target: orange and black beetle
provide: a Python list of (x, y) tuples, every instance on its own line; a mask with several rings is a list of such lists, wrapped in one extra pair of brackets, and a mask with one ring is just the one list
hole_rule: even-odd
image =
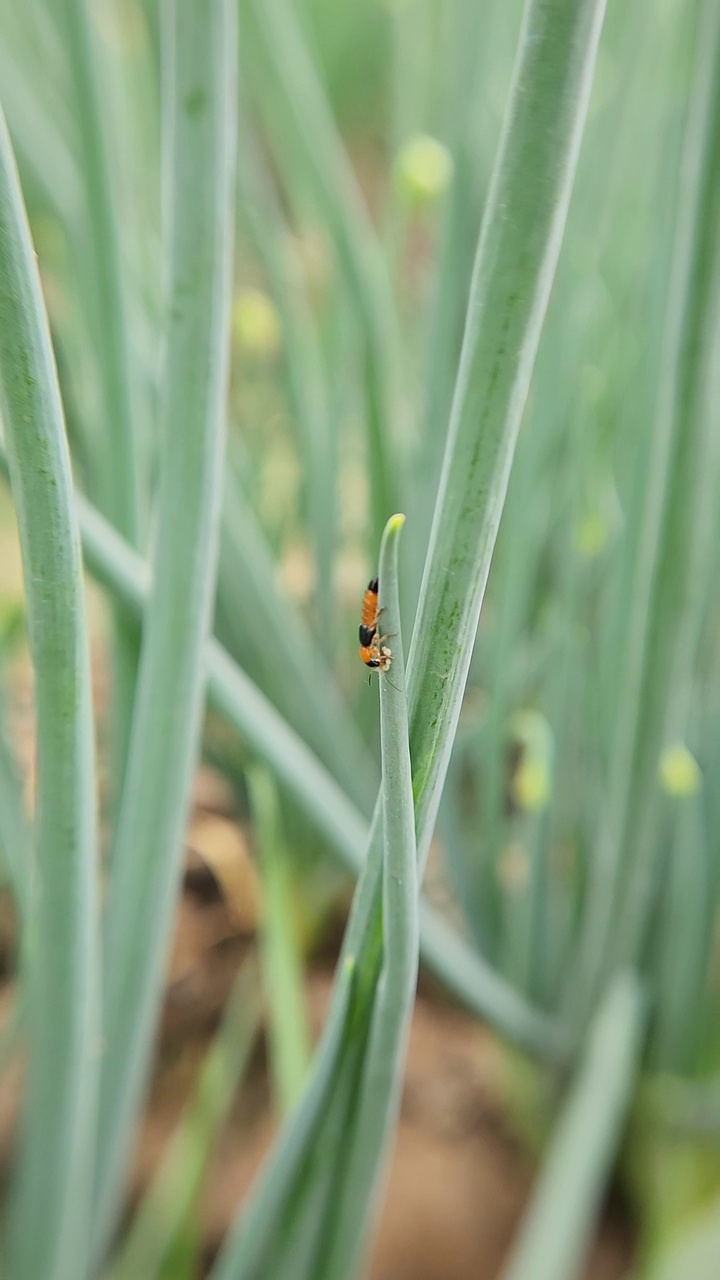
[(377, 577), (370, 581), (364, 594), (361, 619), (359, 629), (360, 657), (367, 667), (385, 672), (389, 669), (392, 658), (391, 650), (382, 644), (385, 637), (378, 637), (377, 626), (379, 616), (378, 603), (378, 581)]

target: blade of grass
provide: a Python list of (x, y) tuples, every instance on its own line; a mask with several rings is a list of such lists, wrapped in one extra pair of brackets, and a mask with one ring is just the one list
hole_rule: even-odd
[[(138, 488), (135, 421), (131, 401), (131, 379), (118, 232), (110, 175), (110, 163), (103, 117), (97, 61), (86, 0), (62, 0), (62, 23), (66, 35), (79, 144), (79, 169), (84, 184), (85, 210), (82, 265), (88, 293), (88, 335), (95, 345), (101, 389), (103, 434), (101, 460), (95, 459), (102, 508), (131, 545), (138, 542)], [(112, 722), (114, 760), (112, 772), (116, 806), (121, 792), (127, 754), (140, 641), (137, 625), (121, 614), (114, 619), (113, 675), (114, 690)]]
[(309, 746), (332, 773), (349, 796), (364, 813), (370, 813), (378, 789), (377, 769), (335, 681), (335, 676), (318, 642), (314, 640), (303, 618), (276, 585), (274, 559), (237, 478), (231, 474), (226, 479), (218, 578), (219, 610), (225, 644), (259, 684), (266, 677), (274, 704), (293, 728), (305, 738)]
[(707, 839), (702, 818), (701, 795), (665, 800), (662, 808), (670, 842), (662, 908), (663, 917), (659, 943), (657, 994), (654, 1022), (653, 1065), (659, 1069), (691, 1075), (697, 1062), (703, 1011), (703, 995), (709, 966), (712, 962), (714, 898), (710, 881)]
[(411, 13), (403, 6), (393, 8), (390, 17), (392, 32), (392, 91), (390, 117), (390, 155), (395, 156), (404, 142), (424, 126), (427, 112), (428, 80), (428, 67), (433, 65), (437, 51), (437, 23), (433, 22), (434, 6), (427, 0), (420, 0)]
[[(684, 576), (672, 592), (667, 592), (654, 628), (666, 628), (672, 636), (663, 722), (663, 745), (702, 739), (697, 731), (698, 704), (705, 706), (710, 680), (702, 662), (702, 632), (709, 625), (714, 640), (716, 624), (712, 592), (708, 592), (716, 559), (717, 537), (717, 495), (720, 478), (720, 437), (716, 425), (716, 408), (720, 382), (717, 336), (720, 331), (720, 260), (717, 255), (716, 232), (720, 186), (714, 183), (714, 197), (707, 199), (703, 233), (705, 248), (697, 273), (707, 279), (707, 292), (699, 291), (694, 336), (697, 353), (695, 386), (689, 385), (683, 398), (684, 420), (676, 452), (668, 527), (662, 547), (667, 577), (678, 572), (675, 558), (684, 546)], [(663, 1067), (690, 1073), (699, 1063), (702, 1026), (708, 1021), (704, 1000), (715, 995), (706, 980), (712, 971), (713, 921), (717, 906), (716, 860), (702, 792), (713, 778), (712, 762), (703, 755), (703, 770), (707, 780), (696, 780), (697, 794), (655, 800), (651, 817), (654, 838), (660, 840), (668, 829), (671, 833), (665, 907), (667, 922), (661, 932), (660, 974), (663, 985), (657, 1004), (658, 1059)], [(719, 130), (709, 164), (709, 179), (716, 173)], [(637, 899), (642, 908), (644, 895), (639, 866)], [(716, 69), (720, 52), (720, 27), (715, 29)], [(720, 88), (720, 77), (716, 71), (716, 95)], [(713, 121), (719, 107), (710, 108)]]
[(108, 1280), (153, 1280), (161, 1274), (164, 1263), (198, 1207), (209, 1161), (229, 1112), (240, 1081), (246, 1069), (260, 1020), (259, 978), (255, 961), (246, 961), (241, 967), (227, 1002), (222, 1024), (205, 1056), (192, 1099), (172, 1136), (160, 1167), (136, 1214), (108, 1275)]
[[(655, 863), (656, 843), (643, 827), (649, 789), (654, 786), (675, 629), (674, 616), (683, 593), (688, 571), (688, 510), (697, 466), (702, 467), (702, 441), (698, 442), (698, 377), (703, 375), (704, 343), (703, 330), (713, 298), (717, 184), (718, 117), (720, 16), (713, 2), (702, 5), (683, 148), (657, 398), (649, 456), (643, 466), (647, 475), (634, 554), (630, 557), (626, 595), (628, 622), (621, 656), (616, 661), (622, 676), (618, 692), (605, 820), (592, 866), (593, 881), (575, 991), (586, 1018), (599, 980), (615, 965), (630, 962), (644, 934)], [(630, 884), (621, 882), (630, 864)]]
[(298, 447), (304, 459), (303, 490), (306, 523), (312, 540), (315, 571), (315, 630), (332, 652), (334, 616), (334, 562), (338, 538), (337, 437), (331, 417), (328, 390), (316, 322), (307, 295), (296, 254), (292, 250), (289, 230), (268, 183), (262, 181), (259, 161), (248, 139), (241, 148), (242, 172), (239, 182), (239, 218), (247, 228), (267, 274), (282, 322), (283, 360), (288, 400), (298, 433)]
[[(465, 1006), (490, 1023), (501, 1033), (531, 1052), (550, 1061), (561, 1062), (567, 1057), (568, 1045), (565, 1030), (561, 1025), (532, 1005), (498, 972), (485, 962), (482, 956), (472, 951), (459, 933), (421, 898), (420, 917), (423, 961), (431, 971)], [(482, 1005), (478, 1001), (478, 994), (482, 991)]]
[(480, 233), (442, 475), (408, 665), (411, 739), (419, 855), (423, 866), (433, 830), (452, 745), (517, 438), (563, 234), (585, 119), (605, 6), (604, 0), (582, 0), (570, 7), (561, 0), (531, 0), (526, 5), (509, 105)]
[(2, 16), (3, 39), (0, 45), (0, 59), (4, 107), (15, 148), (25, 174), (30, 174), (51, 207), (70, 224), (80, 193), (80, 178), (72, 135), (72, 114), (68, 104), (65, 80), (64, 53), (56, 22), (56, 14), (30, 3), (20, 7), (12, 4), (12, 0), (4, 0)]
[(86, 223), (85, 251), (94, 321), (89, 330), (96, 344), (98, 364), (102, 383), (102, 414), (105, 432), (103, 465), (100, 470), (103, 496), (101, 507), (131, 545), (137, 542), (138, 522), (137, 464), (134, 440), (136, 430), (131, 405), (129, 359), (116, 217), (110, 178), (109, 158), (98, 79), (100, 74), (85, 0), (62, 0), (62, 21), (68, 49), (79, 143), (79, 161), (85, 189)]
[(153, 591), (146, 615), (126, 785), (119, 815), (107, 899), (104, 1048), (96, 1177), (96, 1247), (101, 1251), (117, 1215), (135, 1119), (147, 1076), (182, 860), (182, 841), (192, 776), (198, 753), (205, 680), (204, 648), (209, 635), (217, 553), (228, 367), (235, 129), (235, 7), (231, 0), (214, 0), (204, 7), (168, 6), (164, 48), (164, 86), (167, 117), (168, 211), (172, 211), (167, 347), (162, 403), (162, 458), (157, 537), (153, 557)]
[(261, 1274), (271, 1274), (279, 1280), (296, 1280), (319, 1277), (326, 1225), (332, 1214), (337, 1174), (347, 1142), (346, 1133), (352, 1122), (353, 1102), (355, 1097), (367, 1039), (366, 1021), (358, 1017), (357, 1005), (351, 1012), (346, 1037), (335, 1065), (327, 1101), (320, 1124), (313, 1135), (300, 1178), (284, 1208), (283, 1225), (264, 1261)]
[(333, 1003), (302, 1102), (284, 1126), (281, 1159), (277, 1158), (279, 1147), (274, 1148), (271, 1159), (252, 1195), (243, 1217), (233, 1230), (212, 1272), (213, 1280), (229, 1280), (237, 1276), (259, 1277), (267, 1274), (263, 1261), (278, 1239), (277, 1227), (283, 1211), (292, 1199), (317, 1132), (327, 1114), (336, 1081), (337, 1063), (345, 1043), (350, 1022), (350, 1012), (355, 999), (356, 965), (352, 958), (345, 958), (337, 972), (333, 992)]
[(263, 977), (269, 1016), (269, 1042), (271, 1071), (280, 1115), (289, 1111), (299, 1098), (307, 1073), (310, 1054), (310, 1038), (303, 980), (303, 960), (297, 935), (297, 921), (293, 915), (291, 863), (280, 827), (280, 812), (274, 784), (266, 769), (258, 765), (250, 767), (246, 774), (263, 878), (263, 918), (261, 928), (261, 949)]
[[(619, 957), (635, 956), (644, 936), (658, 862), (650, 850), (662, 828), (657, 792), (657, 773), (660, 748), (681, 738), (689, 731), (701, 634), (707, 611), (707, 588), (716, 558), (717, 491), (720, 480), (720, 454), (716, 417), (719, 365), (716, 345), (720, 328), (720, 254), (716, 237), (720, 204), (720, 12), (708, 2), (701, 7), (698, 32), (700, 100), (692, 100), (690, 110), (705, 117), (702, 185), (698, 193), (698, 210), (679, 371), (680, 377), (669, 479), (651, 608), (634, 787), (635, 827), (629, 826), (629, 844), (636, 829), (650, 828), (654, 836), (638, 840), (619, 932)], [(695, 898), (700, 919), (706, 894), (695, 880)], [(697, 145), (702, 144), (697, 121)]]
[(609, 1176), (616, 1154), (638, 1068), (644, 1021), (644, 1000), (637, 978), (630, 972), (618, 976), (600, 1007), (581, 1065), (562, 1111), (529, 1206), (507, 1264), (502, 1273), (502, 1280), (577, 1280), (584, 1272), (586, 1259)]
[(352, 1130), (347, 1136), (341, 1179), (335, 1181), (332, 1213), (317, 1275), (325, 1280), (344, 1280), (355, 1273), (377, 1205), (386, 1152), (395, 1130), (399, 1111), (407, 1043), (417, 981), (419, 928), (417, 858), (405, 688), (405, 672), (400, 631), (397, 560), (398, 537), (405, 518), (397, 515), (387, 524), (379, 559), (383, 627), (392, 638), (392, 664), (389, 676), (380, 683), (380, 702), (382, 771), (381, 798), (383, 817), (382, 967), (374, 1002), (359, 1092), (353, 1107)]
[[(419, 586), (424, 563), (446, 437), (446, 426), (450, 412), (477, 237), (477, 222), (479, 214), (478, 145), (472, 110), (467, 109), (474, 99), (482, 49), (491, 15), (468, 0), (460, 0), (448, 11), (452, 29), (452, 56), (447, 75), (452, 88), (447, 127), (448, 143), (453, 155), (453, 176), (446, 200), (426, 345), (427, 350), (423, 426), (416, 466), (415, 501), (409, 515), (417, 547), (411, 554)], [(397, 25), (412, 26), (415, 20), (408, 8), (398, 10)]]
[(22, 1280), (42, 1275), (49, 1280), (80, 1280), (87, 1272), (98, 1055), (98, 942), (94, 743), (80, 551), (62, 409), (40, 283), (9, 136), (0, 112), (0, 368), (4, 424), (23, 563), (30, 647), (35, 676), (37, 780), (33, 865), (24, 960), (30, 1055), (12, 1215), (13, 1275)]
[[(252, 1276), (272, 1274), (275, 1280), (322, 1280), (335, 1274), (350, 1275), (363, 1238), (385, 1146), (397, 1112), (404, 1049), (417, 972), (417, 902), (414, 830), (406, 713), (402, 688), (404, 671), (397, 634), (391, 671), (401, 682), (393, 688), (399, 702), (386, 705), (384, 719), (385, 757), (392, 775), (383, 789), (383, 807), (387, 828), (384, 904), (373, 902), (372, 926), (364, 932), (361, 949), (355, 956), (346, 943), (316, 1065), (304, 1099), (274, 1151), (255, 1200), (234, 1231), (213, 1273), (214, 1280), (248, 1280)], [(381, 586), (380, 604), (389, 627), (400, 627), (397, 588), (397, 539), (403, 517), (394, 517), (389, 523), (380, 552), (380, 578), (389, 582), (388, 595)], [(365, 886), (375, 884), (372, 869), (366, 868), (358, 883), (353, 911), (366, 896)], [(348, 1004), (347, 975), (354, 975)], [(275, 1223), (272, 1235), (267, 1233), (268, 1221)], [(323, 1109), (316, 1105), (322, 1087)], [(358, 1196), (365, 1209), (358, 1212)]]
[(31, 877), (32, 849), (32, 831), (25, 812), (22, 784), (15, 756), (2, 728), (0, 728), (0, 846), (4, 865), (21, 928), (26, 922), (31, 903), (32, 882)]
[(394, 308), (380, 246), (364, 207), (350, 163), (337, 131), (325, 93), (291, 4), (283, 0), (243, 0), (248, 45), (261, 56), (269, 71), (263, 79), (263, 95), (272, 98), (273, 113), (278, 122), (277, 145), (279, 153), (302, 156), (303, 171), (332, 236), (364, 343), (366, 408), (374, 536), (379, 540), (389, 513), (397, 508), (397, 465), (395, 457), (397, 441), (394, 431), (394, 381), (398, 344)]
[[(485, 909), (495, 936), (495, 948), (500, 949), (500, 923), (503, 907), (510, 908), (506, 899), (503, 905), (502, 882), (498, 872), (503, 847), (510, 837), (506, 805), (508, 754), (512, 733), (512, 710), (517, 697), (517, 681), (511, 656), (516, 635), (527, 622), (544, 547), (537, 520), (538, 480), (547, 446), (543, 433), (537, 431), (531, 440), (525, 439), (514, 466), (503, 529), (508, 534), (503, 545), (502, 530), (493, 568), (501, 571), (502, 588), (489, 639), (485, 638), (483, 664), (487, 671), (485, 683), (492, 692), (477, 749), (480, 753), (477, 769), (482, 819), (480, 855), (474, 857), (485, 901)], [(521, 526), (525, 536), (515, 535)]]

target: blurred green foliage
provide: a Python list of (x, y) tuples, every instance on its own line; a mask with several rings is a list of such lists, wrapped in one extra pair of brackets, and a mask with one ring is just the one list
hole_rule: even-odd
[[(717, 1167), (695, 1148), (697, 1107), (712, 1133), (720, 1128), (719, 909), (720, 895), (720, 668), (718, 576), (720, 227), (720, 7), (716, 0), (643, 0), (607, 13), (563, 246), (521, 428), (438, 821), (433, 871), (450, 884), (472, 946), (447, 963), (455, 993), (472, 986), (476, 1011), (486, 998), (468, 953), (529, 1011), (561, 1031), (581, 1076), (568, 1113), (599, 1070), (587, 1035), (609, 986), (629, 967), (643, 985), (645, 1089), (661, 1081), (653, 1106), (630, 1133), (628, 1169), (638, 1202), (649, 1278), (670, 1276), (661, 1255), (680, 1209), (684, 1223), (717, 1192)], [(205, 746), (222, 757), (242, 796), (247, 755), (262, 755), (281, 780), (272, 829), (305, 873), (291, 883), (311, 898), (319, 859), (329, 850), (357, 870), (379, 780), (375, 693), (369, 694), (355, 653), (359, 605), (386, 519), (399, 507), (409, 517), (401, 553), (401, 608), (408, 637), (418, 601), (452, 405), (478, 235), (509, 95), (523, 6), (516, 0), (376, 0), (362, 7), (324, 0), (240, 0), (238, 158), (231, 377), (215, 621), (216, 637), (282, 720), (281, 729), (250, 701), (240, 754), (208, 723)], [(163, 18), (156, 0), (99, 0), (86, 7), (96, 96), (81, 93), (67, 9), (48, 0), (0, 1), (0, 84), (39, 260), (77, 486), (143, 556), (151, 556), (161, 451), (166, 244), (161, 193)], [(122, 761), (132, 723), (137, 636), (120, 607), (112, 613), (114, 750)], [(710, 1280), (703, 1245), (717, 1233), (717, 1205), (678, 1247), (677, 1280)], [(618, 1052), (617, 1098), (629, 1095), (637, 1027), (628, 1020)], [(216, 652), (211, 698), (226, 713), (231, 697)], [(684, 1160), (656, 1136), (675, 1123), (687, 1136)], [(296, 740), (320, 763), (301, 801), (303, 757)], [(689, 1091), (678, 1121), (667, 1078)], [(285, 875), (276, 922), (287, 912)], [(646, 1171), (659, 1148), (657, 1181)], [(2, 634), (15, 634), (13, 605)]]

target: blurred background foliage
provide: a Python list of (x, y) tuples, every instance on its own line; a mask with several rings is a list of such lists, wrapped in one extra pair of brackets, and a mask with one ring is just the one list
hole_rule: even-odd
[[(642, 1224), (636, 1274), (654, 1280), (702, 1280), (715, 1274), (720, 1217), (720, 1064), (718, 899), (720, 892), (720, 704), (717, 365), (716, 143), (704, 139), (702, 193), (690, 214), (688, 287), (681, 298), (671, 276), (693, 183), (683, 146), (693, 94), (706, 76), (706, 103), (718, 100), (717, 4), (646, 0), (609, 6), (565, 239), (516, 454), (426, 885), (489, 963), (534, 1005), (562, 1020), (578, 1053), (603, 984), (621, 962), (642, 972), (649, 1011), (644, 1066), (623, 1167)], [(423, 565), (460, 348), (477, 235), (504, 113), (521, 17), (518, 0), (369, 0), (362, 6), (319, 0), (240, 0), (240, 127), (229, 431), (215, 634), (367, 818), (377, 789), (376, 693), (368, 691), (356, 656), (357, 613), (387, 515), (407, 511), (401, 598), (410, 632)], [(42, 273), (78, 486), (139, 550), (147, 551), (158, 462), (157, 405), (162, 332), (159, 61), (161, 15), (155, 0), (94, 0), (90, 7), (112, 204), (104, 230), (117, 240), (116, 275), (89, 207), (100, 184), (59, 7), (45, 0), (0, 1), (0, 81)], [(233, 780), (245, 815), (261, 804), (271, 845), (285, 848), (273, 880), (276, 930), (295, 912), (310, 950), (343, 877), (327, 871), (322, 840), (288, 794), (247, 771), (247, 751), (211, 716), (206, 725), (205, 754)], [(20, 593), (8, 503), (3, 502), (2, 656), (17, 652)], [(137, 509), (129, 512), (118, 474), (123, 413), (134, 423)], [(302, 1027), (280, 1053), (279, 1089), (292, 1098), (295, 1066), (306, 1054)], [(118, 682), (111, 712), (100, 726), (111, 754), (125, 740)], [(110, 828), (119, 775), (106, 754), (105, 830)], [(538, 1077), (510, 1064), (529, 1099), (538, 1097)], [(124, 408), (112, 388), (119, 368), (128, 389)], [(673, 418), (662, 456), (663, 420)]]

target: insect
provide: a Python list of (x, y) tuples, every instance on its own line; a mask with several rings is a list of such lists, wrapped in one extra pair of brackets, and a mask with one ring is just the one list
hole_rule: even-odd
[(378, 609), (378, 577), (371, 579), (364, 594), (359, 632), (360, 656), (362, 660), (368, 667), (385, 673), (389, 670), (392, 660), (392, 651), (382, 643), (387, 637), (378, 635), (378, 621), (381, 610)]

